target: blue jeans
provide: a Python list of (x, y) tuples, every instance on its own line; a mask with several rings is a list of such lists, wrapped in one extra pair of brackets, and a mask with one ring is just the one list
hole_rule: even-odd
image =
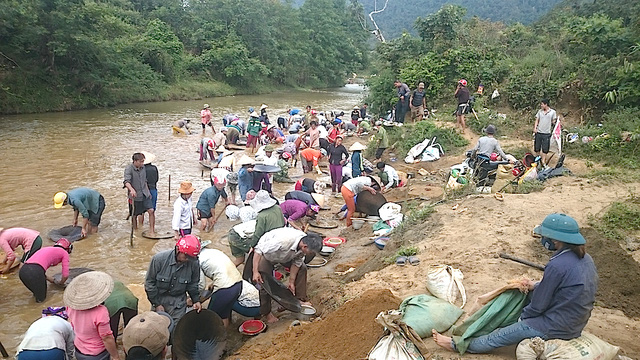
[[(525, 324), (524, 322), (520, 321), (518, 322), (503, 328), (499, 328), (488, 334), (476, 338), (472, 338), (469, 344), (467, 351), (469, 353), (487, 353), (498, 348), (518, 344), (521, 340), (537, 337), (539, 337), (546, 340), (546, 336), (542, 333)], [(456, 348), (452, 339), (452, 344), (455, 351)]]
[(157, 189), (150, 189), (150, 192), (152, 196), (152, 206), (155, 211), (156, 209), (157, 201), (158, 197), (158, 193)]
[(242, 305), (237, 301), (233, 304), (233, 310), (242, 316), (255, 318), (260, 316), (260, 310), (259, 306), (257, 307), (246, 307)]

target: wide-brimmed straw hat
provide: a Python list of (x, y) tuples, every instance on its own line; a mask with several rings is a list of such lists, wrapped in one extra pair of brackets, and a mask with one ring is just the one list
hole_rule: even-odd
[(240, 166), (246, 165), (250, 165), (255, 163), (255, 161), (248, 156), (246, 155), (241, 155), (243, 156), (239, 159), (238, 164)]
[(92, 271), (76, 276), (65, 289), (63, 297), (65, 305), (70, 308), (77, 310), (85, 310), (93, 308), (104, 302), (109, 296), (113, 290), (114, 286), (114, 282), (111, 276), (106, 273), (98, 271)]
[(178, 190), (178, 193), (183, 194), (189, 194), (194, 192), (195, 190), (191, 182), (187, 181), (184, 181), (180, 183), (180, 186)]
[(268, 105), (264, 104), (262, 104), (260, 108), (260, 110), (262, 110), (268, 108)]
[(360, 108), (356, 105), (352, 108), (354, 109), (358, 109)]
[(204, 104), (203, 108), (205, 109), (210, 108), (210, 105), (208, 104)]
[(148, 152), (144, 151), (141, 151), (145, 158), (144, 162), (145, 166), (146, 164), (150, 164), (155, 161), (156, 157), (153, 153)]
[(359, 142), (355, 142), (349, 149), (349, 151), (361, 151), (366, 149), (367, 147)]
[(311, 193), (311, 195), (315, 202), (321, 207), (323, 207), (325, 203), (325, 199), (324, 195), (317, 193)]
[(261, 190), (256, 193), (256, 197), (250, 201), (250, 205), (251, 205), (257, 213), (263, 210), (271, 207), (276, 204), (276, 200), (272, 198), (269, 193), (265, 190)]

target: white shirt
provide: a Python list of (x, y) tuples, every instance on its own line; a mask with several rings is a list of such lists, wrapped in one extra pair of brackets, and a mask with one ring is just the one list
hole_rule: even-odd
[(272, 154), (272, 156), (268, 157), (267, 158), (266, 153), (264, 157), (263, 156), (263, 161), (264, 165), (266, 165), (277, 166), (278, 162), (278, 155), (277, 157), (275, 150)]
[(254, 249), (255, 252), (261, 255), (267, 260), (272, 263), (287, 263), (291, 261), (293, 265), (300, 267), (303, 265), (304, 254), (298, 250), (298, 246), (301, 239), (307, 234), (294, 228), (283, 227), (272, 230), (264, 234), (260, 239)]
[(244, 222), (234, 226), (233, 227), (232, 229), (242, 238), (248, 238), (252, 236), (255, 231), (256, 224), (256, 220), (249, 220), (251, 221)]
[(201, 276), (201, 283), (205, 281), (204, 276), (210, 278), (213, 282), (213, 292), (231, 287), (238, 282), (242, 281), (242, 277), (236, 267), (226, 254), (219, 250), (215, 249), (203, 249), (198, 256), (200, 266), (203, 276)]
[(355, 194), (357, 195), (359, 193), (364, 190), (364, 186), (371, 186), (372, 182), (371, 183), (371, 178), (367, 176), (362, 176), (354, 178), (353, 178), (343, 183), (344, 186)]
[(192, 197), (185, 201), (180, 195), (174, 203), (174, 208), (172, 222), (172, 230), (178, 231), (181, 229), (191, 229), (193, 222), (192, 201)]
[(385, 189), (389, 189), (393, 186), (394, 180), (398, 185), (399, 181), (399, 176), (396, 170), (392, 167), (386, 164), (383, 170), (387, 175), (389, 181), (386, 186), (385, 184)]
[(328, 135), (328, 131), (327, 131), (326, 127), (322, 126), (318, 126), (319, 132), (319, 138), (323, 138), (326, 139)]
[(243, 279), (242, 284), (242, 291), (238, 299), (239, 304), (245, 307), (260, 307), (259, 293), (258, 289), (250, 283)]
[(74, 352), (74, 333), (71, 324), (67, 321), (57, 316), (48, 316), (39, 319), (33, 323), (31, 325), (26, 332), (22, 341), (18, 347), (16, 354), (24, 350), (48, 350), (56, 348), (65, 350), (67, 359), (72, 359)]
[(555, 110), (549, 108), (546, 114), (541, 108), (536, 115), (536, 117), (538, 120), (537, 133), (550, 134), (552, 130), (552, 123), (557, 119), (557, 115)]

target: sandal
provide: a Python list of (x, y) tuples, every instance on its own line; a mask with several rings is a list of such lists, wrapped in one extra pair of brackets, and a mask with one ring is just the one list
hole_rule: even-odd
[(420, 263), (420, 259), (416, 256), (409, 256), (408, 259), (409, 263), (414, 266), (416, 266)]
[(407, 265), (406, 264), (407, 260), (408, 260), (406, 256), (398, 256), (396, 259), (396, 265), (401, 266)]
[(504, 201), (504, 195), (500, 192), (496, 192), (494, 195), (495, 198), (500, 201)]

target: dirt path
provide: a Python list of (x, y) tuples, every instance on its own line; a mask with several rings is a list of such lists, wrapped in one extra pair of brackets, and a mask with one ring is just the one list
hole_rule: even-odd
[[(410, 295), (426, 293), (425, 279), (430, 265), (449, 264), (462, 270), (469, 304), (464, 309), (470, 309), (476, 297), (500, 286), (509, 279), (524, 277), (540, 279), (543, 272), (498, 257), (498, 253), (505, 252), (544, 265), (551, 256), (531, 234), (531, 230), (551, 212), (563, 212), (575, 217), (581, 226), (586, 227), (590, 216), (598, 214), (613, 201), (623, 199), (640, 188), (640, 184), (605, 184), (578, 177), (562, 177), (546, 181), (544, 190), (528, 194), (505, 194), (504, 202), (498, 201), (491, 195), (472, 195), (455, 202), (448, 202), (435, 207), (436, 212), (425, 223), (415, 225), (402, 235), (402, 241), (419, 248), (419, 266), (398, 266), (385, 263), (393, 254), (391, 250), (379, 251), (372, 245), (364, 246), (371, 235), (370, 225), (358, 231), (349, 228), (340, 234), (349, 240), (337, 250), (326, 267), (310, 270), (309, 284), (313, 302), (320, 310), (322, 319), (298, 329), (288, 329), (294, 317), (287, 314), (268, 332), (250, 340), (228, 359), (253, 359), (258, 352), (263, 359), (290, 359), (292, 354), (298, 354), (300, 358), (346, 359), (364, 358), (371, 346), (369, 341), (353, 342), (351, 354), (342, 356), (324, 352), (324, 356), (307, 355), (315, 345), (292, 352), (282, 341), (301, 347), (298, 337), (310, 333), (324, 333), (323, 324), (333, 324), (333, 311), (338, 312), (345, 328), (366, 321), (359, 317), (362, 308), (349, 306), (352, 316), (345, 312), (345, 301), (358, 298), (371, 289), (389, 290), (400, 299)], [(640, 358), (640, 345), (634, 336), (640, 332), (640, 266), (618, 244), (607, 244), (592, 230), (584, 228), (590, 251), (599, 269), (601, 286), (596, 305), (586, 330), (622, 349), (622, 353), (633, 358)], [(432, 203), (442, 198), (442, 189), (448, 167), (462, 160), (462, 156), (446, 156), (437, 162), (415, 164), (412, 169), (425, 168), (429, 175), (412, 180), (409, 187), (392, 191), (387, 197), (395, 201), (416, 196), (430, 197)], [(509, 347), (489, 355), (465, 355), (468, 359), (515, 359), (515, 347)], [(424, 339), (434, 359), (458, 359), (458, 355), (441, 350), (429, 339)], [(577, 174), (587, 171), (583, 161), (568, 159), (566, 165)], [(340, 199), (330, 199), (333, 207), (341, 205)], [(377, 327), (371, 317), (366, 326)], [(351, 268), (355, 270), (347, 274), (336, 274)], [(263, 350), (273, 347), (279, 351)]]

